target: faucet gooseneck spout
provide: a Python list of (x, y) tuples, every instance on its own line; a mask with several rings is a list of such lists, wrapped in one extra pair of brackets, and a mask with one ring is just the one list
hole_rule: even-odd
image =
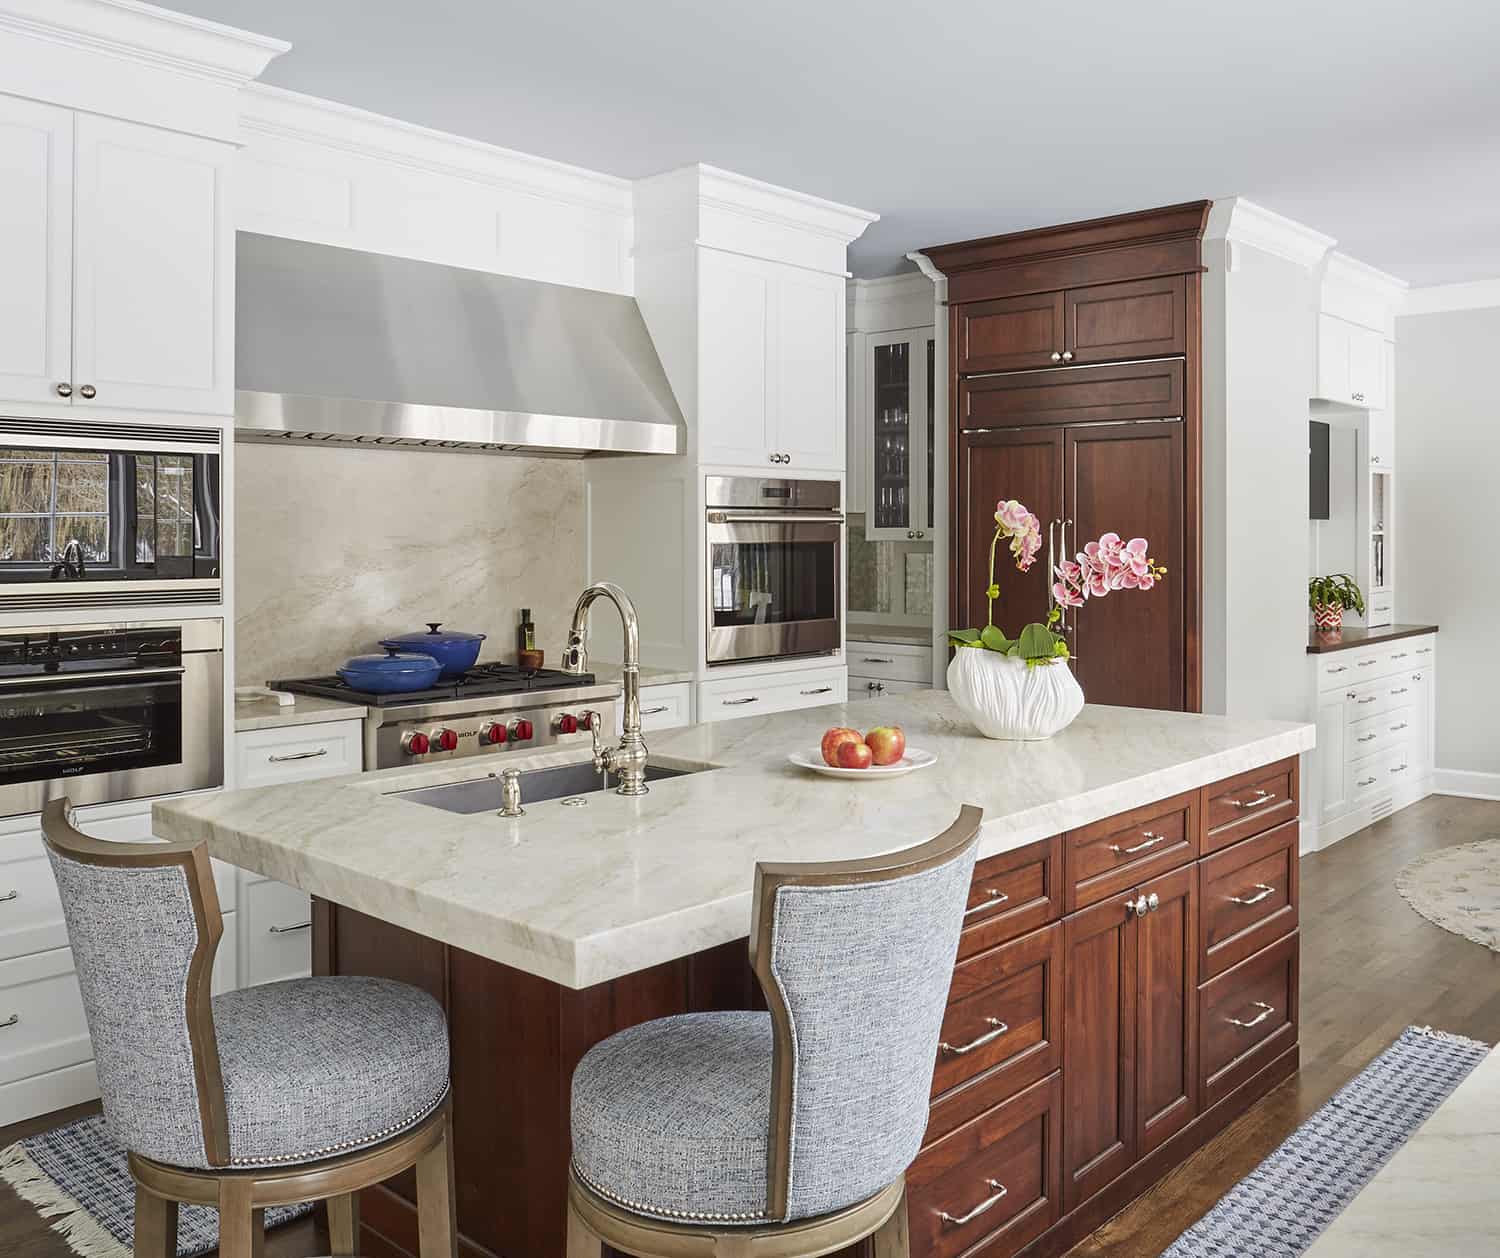
[(620, 777), (617, 794), (631, 796), (647, 794), (646, 771), (648, 751), (642, 735), (640, 706), (639, 631), (637, 614), (632, 600), (622, 588), (610, 582), (597, 582), (586, 589), (580, 596), (575, 607), (561, 670), (576, 675), (587, 671), (586, 632), (591, 605), (600, 597), (609, 598), (619, 613), (624, 630), (622, 739), (617, 748), (601, 748), (599, 720), (591, 720), (596, 766)]

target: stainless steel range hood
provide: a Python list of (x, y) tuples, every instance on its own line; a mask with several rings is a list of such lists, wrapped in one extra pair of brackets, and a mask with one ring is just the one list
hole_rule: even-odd
[(237, 236), (236, 431), (241, 440), (524, 453), (570, 457), (606, 454), (674, 454), (685, 446), (683, 419), (635, 300), (630, 297), (241, 232)]

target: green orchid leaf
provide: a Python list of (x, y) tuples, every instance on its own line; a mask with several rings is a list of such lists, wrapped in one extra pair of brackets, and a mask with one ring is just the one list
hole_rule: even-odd
[(1054, 658), (1056, 635), (1044, 625), (1032, 622), (1023, 628), (1018, 639), (1019, 654), (1029, 660)]
[(970, 629), (948, 630), (948, 639), (950, 644), (971, 646), (979, 644), (981, 634), (978, 630)]
[(988, 650), (1004, 653), (1011, 646), (1011, 642), (1002, 631), (993, 625), (988, 625), (980, 633), (981, 644)]

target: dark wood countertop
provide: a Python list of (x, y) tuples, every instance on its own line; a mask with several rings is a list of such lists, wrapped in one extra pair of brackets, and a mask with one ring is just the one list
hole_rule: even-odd
[(1394, 624), (1373, 628), (1348, 626), (1339, 631), (1326, 633), (1310, 628), (1307, 654), (1327, 653), (1378, 644), (1383, 642), (1435, 633), (1439, 631), (1439, 626), (1432, 624)]

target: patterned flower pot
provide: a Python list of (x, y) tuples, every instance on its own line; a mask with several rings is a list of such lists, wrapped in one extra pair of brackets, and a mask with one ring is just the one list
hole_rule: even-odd
[(1009, 740), (1039, 740), (1049, 738), (1069, 725), (1080, 714), (1085, 698), (1071, 670), (1062, 660), (1030, 666), (1023, 659), (969, 646), (956, 649), (947, 672), (947, 687), (960, 708), (985, 738)]
[(1313, 609), (1314, 623), (1320, 631), (1329, 632), (1341, 629), (1342, 623), (1343, 607), (1337, 604), (1316, 604)]

